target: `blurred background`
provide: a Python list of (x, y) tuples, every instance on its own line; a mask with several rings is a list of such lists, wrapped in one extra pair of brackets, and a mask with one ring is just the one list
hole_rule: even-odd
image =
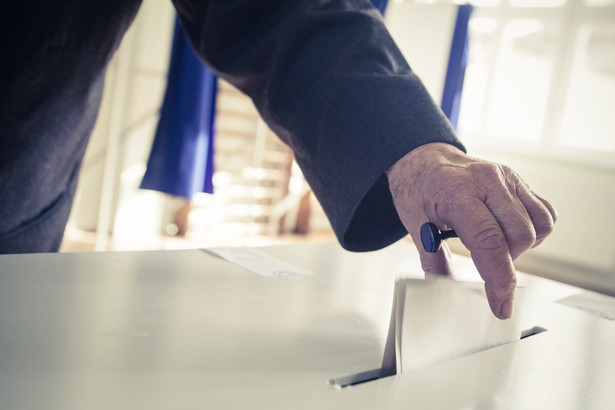
[[(539, 247), (523, 256), (516, 264), (519, 269), (590, 288), (602, 287), (605, 282), (615, 283), (615, 208), (615, 0), (473, 0), (469, 19), (460, 26), (460, 2), (447, 0), (389, 0), (385, 14), (386, 24), (415, 72), (420, 76), (437, 103), (447, 96), (456, 42), (463, 45), (463, 89), (451, 99), (458, 131), (470, 154), (511, 166), (528, 182), (532, 189), (551, 201), (560, 212), (555, 232)], [(174, 8), (169, 0), (146, 0), (110, 66), (101, 110), (83, 166), (77, 195), (61, 251), (168, 249), (219, 246), (250, 246), (302, 241), (335, 241), (328, 222), (294, 162), (292, 153), (262, 122), (249, 99), (224, 82), (218, 82), (215, 110), (213, 194), (197, 193), (190, 198), (173, 196), (152, 190), (140, 189), (159, 119), (167, 82), (175, 21)], [(463, 245), (452, 242), (453, 251), (464, 253)]]

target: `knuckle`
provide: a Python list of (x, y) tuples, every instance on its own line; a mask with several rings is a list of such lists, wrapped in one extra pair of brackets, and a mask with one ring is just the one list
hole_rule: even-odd
[(523, 251), (533, 246), (536, 241), (537, 237), (536, 231), (530, 227), (525, 228), (527, 229), (522, 229), (516, 230), (509, 235), (510, 237), (508, 241), (512, 251), (513, 249)]
[(551, 233), (553, 231), (540, 231), (542, 232), (537, 232), (536, 236), (536, 240), (534, 242), (531, 246), (532, 247), (534, 247), (538, 245), (544, 241)]
[(466, 172), (451, 172), (440, 180), (443, 183), (433, 188), (435, 188), (433, 197), (438, 199), (438, 202), (447, 203), (449, 206), (458, 205), (463, 201), (472, 198), (484, 198), (481, 194), (480, 186), (472, 176)]
[(512, 171), (508, 171), (503, 165), (487, 162), (483, 163), (472, 164), (471, 171), (475, 179), (476, 183), (486, 198), (490, 197), (495, 198), (510, 197), (510, 193), (515, 185), (511, 176)]
[(495, 163), (483, 161), (481, 162), (476, 162), (468, 165), (468, 169), (472, 174), (477, 176), (481, 181), (500, 184), (504, 183), (506, 171), (504, 166)]
[(554, 223), (555, 221), (551, 218), (543, 218), (545, 219), (535, 224), (536, 232), (536, 237), (541, 239), (545, 237), (552, 233), (554, 229)]
[(506, 249), (508, 245), (506, 241), (504, 236), (499, 228), (495, 226), (488, 226), (481, 228), (475, 233), (474, 244), (474, 248), (485, 251), (501, 251)]
[(532, 240), (533, 241), (517, 242), (509, 242), (509, 252), (510, 254), (512, 259), (515, 260), (522, 254), (529, 249), (533, 248), (535, 245), (536, 241)]
[(517, 280), (515, 276), (510, 277), (505, 280), (488, 280), (485, 282), (488, 293), (495, 297), (501, 296), (505, 297), (509, 295), (514, 294), (517, 284)]

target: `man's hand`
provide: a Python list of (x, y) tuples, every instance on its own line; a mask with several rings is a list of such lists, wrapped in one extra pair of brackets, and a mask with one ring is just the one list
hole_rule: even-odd
[(426, 273), (452, 275), (448, 248), (445, 243), (438, 252), (433, 254), (427, 253), (422, 247), (420, 237), (420, 226), (426, 222), (432, 222), (442, 230), (454, 229), (462, 242), (469, 250), (479, 273), (485, 282), (485, 287), (491, 310), (499, 319), (511, 318), (516, 280), (513, 261), (525, 251), (538, 245), (552, 231), (557, 215), (551, 204), (534, 193), (530, 189), (513, 170), (505, 166), (470, 157), (452, 145), (441, 143), (433, 143), (416, 148), (393, 165), (387, 172), (394, 203), (401, 220), (413, 239), (419, 251), (423, 268)]

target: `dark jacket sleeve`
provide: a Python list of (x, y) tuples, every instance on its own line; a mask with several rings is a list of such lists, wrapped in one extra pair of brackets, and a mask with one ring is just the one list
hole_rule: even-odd
[(381, 248), (395, 242), (406, 234), (394, 207), (384, 171), (415, 147), (431, 142), (451, 143), (463, 149), (448, 122), (404, 59), (386, 29), (381, 16), (368, 0), (261, 0), (234, 1), (230, 0), (173, 0), (185, 30), (199, 54), (219, 75), (249, 95), (264, 119), (276, 134), (292, 148), (307, 180), (323, 207), (342, 246), (351, 251), (367, 251)]

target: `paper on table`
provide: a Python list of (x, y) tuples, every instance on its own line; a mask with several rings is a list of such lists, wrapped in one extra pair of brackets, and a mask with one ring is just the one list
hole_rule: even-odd
[(228, 247), (226, 248), (216, 248), (206, 249), (206, 251), (213, 253), (227, 260), (262, 276), (269, 277), (294, 276), (311, 276), (310, 271), (282, 260), (255, 248)]
[[(424, 280), (407, 278), (396, 281), (393, 306), (388, 338), (385, 348), (381, 376), (396, 374), (463, 356), (520, 339), (521, 331), (519, 316), (516, 312), (512, 318), (504, 321), (497, 319), (489, 308), (484, 288), (482, 283), (460, 282), (448, 279), (428, 279)], [(517, 288), (515, 302), (515, 311), (520, 312), (523, 298), (523, 288)]]

